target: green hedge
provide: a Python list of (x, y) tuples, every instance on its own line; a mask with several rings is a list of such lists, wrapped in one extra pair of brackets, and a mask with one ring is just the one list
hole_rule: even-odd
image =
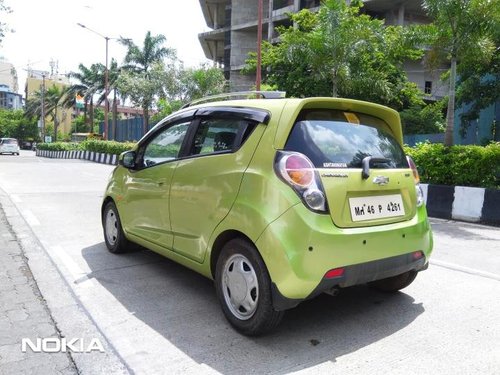
[(92, 151), (102, 153), (114, 154), (118, 155), (133, 148), (136, 143), (126, 142), (107, 141), (97, 140), (87, 140), (79, 143), (65, 142), (43, 143), (37, 144), (37, 149), (43, 150), (56, 151), (71, 151), (75, 150)]
[(56, 151), (66, 151), (83, 150), (83, 148), (81, 148), (81, 143), (65, 142), (56, 142), (52, 143), (39, 143), (36, 145), (37, 149), (41, 150)]
[(491, 188), (500, 188), (500, 143), (493, 143), (485, 147), (472, 145), (464, 146), (457, 145), (448, 148), (441, 144), (420, 143), (413, 147), (405, 147), (405, 152), (413, 158), (418, 167), (422, 182), (426, 183)]
[(118, 155), (125, 151), (132, 149), (135, 145), (135, 143), (129, 142), (104, 141), (100, 140), (94, 140), (90, 139), (85, 141), (81, 143), (83, 150), (91, 151), (101, 153), (115, 154)]

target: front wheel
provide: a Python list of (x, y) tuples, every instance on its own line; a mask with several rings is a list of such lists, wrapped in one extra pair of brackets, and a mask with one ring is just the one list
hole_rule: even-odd
[(381, 291), (386, 292), (396, 292), (410, 285), (415, 279), (418, 273), (417, 271), (409, 271), (402, 274), (392, 277), (371, 282), (369, 286)]
[(105, 242), (108, 249), (111, 253), (122, 253), (126, 251), (130, 248), (130, 242), (126, 238), (123, 231), (118, 211), (114, 202), (110, 201), (105, 206), (103, 212), (102, 220)]
[(254, 336), (270, 331), (278, 325), (284, 313), (273, 309), (271, 291), (271, 281), (266, 266), (254, 246), (241, 239), (235, 239), (228, 242), (223, 248), (216, 266), (215, 280), (216, 292), (225, 316), (234, 328), (245, 335)]

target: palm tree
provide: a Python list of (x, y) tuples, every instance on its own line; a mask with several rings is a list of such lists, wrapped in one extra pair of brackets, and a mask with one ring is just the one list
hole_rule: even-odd
[[(41, 89), (34, 92), (31, 98), (27, 101), (25, 113), (30, 117), (41, 116), (43, 112), (47, 118), (49, 115), (54, 124), (54, 141), (57, 141), (57, 134), (59, 123), (57, 112), (58, 107), (62, 105), (62, 99), (65, 95), (65, 91), (54, 85), (50, 87), (43, 93)], [(42, 101), (44, 110), (42, 112)]]
[[(123, 38), (119, 41), (128, 48), (128, 50), (124, 60), (125, 64), (124, 69), (148, 79), (150, 71), (156, 62), (157, 63), (162, 62), (166, 57), (175, 58), (176, 53), (174, 49), (169, 48), (162, 46), (166, 41), (165, 36), (160, 34), (153, 36), (149, 30), (145, 37), (142, 48), (135, 44), (132, 40)], [(143, 97), (142, 105), (144, 120), (143, 127), (144, 133), (146, 132), (149, 124), (149, 110), (153, 100), (153, 96)]]
[[(97, 63), (99, 64), (92, 64), (89, 68), (82, 64), (79, 65), (79, 72), (70, 72), (69, 77), (78, 80), (79, 82), (70, 86), (67, 90), (63, 104), (70, 107), (75, 105), (76, 97), (77, 94), (84, 97), (84, 113), (85, 123), (87, 123), (89, 127), (89, 132), (92, 132), (94, 120), (94, 96), (104, 90), (104, 76), (105, 68), (103, 64)], [(90, 118), (88, 122), (87, 116), (88, 112)]]
[[(112, 59), (108, 71), (108, 80), (109, 88), (113, 93), (113, 98), (112, 111), (113, 115), (112, 122), (112, 137), (116, 140), (116, 132), (118, 112), (117, 106), (118, 106), (117, 101), (118, 97), (123, 95), (119, 91), (118, 86), (118, 82), (121, 70), (121, 67), (118, 66), (118, 62), (114, 59)], [(104, 100), (104, 93), (98, 101)]]

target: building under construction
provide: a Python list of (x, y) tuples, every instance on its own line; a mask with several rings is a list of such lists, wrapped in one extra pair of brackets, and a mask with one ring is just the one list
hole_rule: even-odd
[[(212, 31), (199, 34), (199, 39), (205, 54), (207, 58), (224, 67), (225, 77), (230, 81), (231, 91), (239, 91), (251, 89), (255, 84), (254, 76), (240, 73), (250, 52), (256, 52), (257, 40), (258, 10), (257, 1), (239, 0), (200, 0), (201, 8), (208, 26)], [(422, 0), (405, 0), (396, 2), (391, 0), (365, 0), (362, 11), (376, 18), (385, 20), (386, 24), (392, 25), (424, 24), (430, 21), (422, 8)], [(272, 42), (277, 41), (276, 26), (292, 26), (288, 14), (297, 12), (303, 9), (318, 10), (321, 0), (263, 0), (263, 38)], [(426, 93), (429, 99), (437, 99), (443, 97), (446, 93), (446, 87), (439, 81), (439, 75), (443, 72), (435, 71), (427, 71), (421, 61), (407, 62), (405, 67), (409, 80), (416, 83), (422, 91)]]

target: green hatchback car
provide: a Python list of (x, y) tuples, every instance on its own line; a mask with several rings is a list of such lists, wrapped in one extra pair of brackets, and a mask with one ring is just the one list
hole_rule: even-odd
[(433, 242), (416, 165), (404, 152), (402, 130), (398, 112), (380, 105), (354, 100), (328, 98), (280, 99), (250, 99), (208, 102), (184, 108), (161, 121), (141, 139), (133, 150), (122, 154), (107, 186), (102, 206), (102, 220), (106, 247), (113, 253), (125, 252), (132, 242), (144, 246), (214, 280), (217, 295), (226, 318), (240, 332), (247, 335), (262, 334), (277, 326), (286, 310), (321, 293), (335, 294), (339, 289), (366, 283), (379, 290), (390, 292), (398, 291), (412, 283), (418, 272), (427, 268)]

